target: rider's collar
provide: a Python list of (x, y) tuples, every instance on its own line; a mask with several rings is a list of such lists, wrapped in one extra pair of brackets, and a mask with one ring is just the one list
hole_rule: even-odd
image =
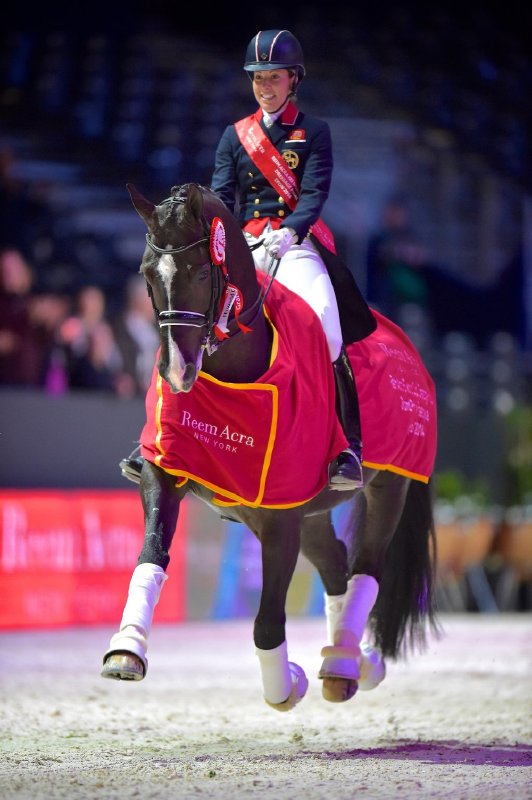
[(268, 113), (263, 110), (263, 117), (265, 125), (269, 128), (275, 122), (280, 119), (281, 124), (290, 126), (295, 124), (296, 119), (299, 112), (297, 108), (292, 101), (289, 100), (284, 107), (273, 113)]

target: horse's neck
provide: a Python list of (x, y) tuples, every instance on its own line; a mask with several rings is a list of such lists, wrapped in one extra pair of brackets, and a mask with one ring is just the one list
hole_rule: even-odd
[[(211, 355), (204, 354), (202, 366), (203, 371), (223, 382), (245, 383), (257, 381), (268, 369), (270, 361), (272, 334), (270, 325), (261, 308), (252, 325), (252, 330), (246, 333), (239, 331), (229, 338), (222, 341), (218, 349)], [(231, 334), (235, 330), (233, 322), (231, 326)]]
[(230, 283), (238, 288), (242, 297), (243, 305), (238, 318), (245, 325), (251, 327), (251, 332), (241, 332), (233, 310), (229, 323), (230, 337), (222, 341), (217, 351), (210, 356), (205, 354), (203, 358), (202, 369), (214, 377), (225, 382), (243, 383), (256, 381), (268, 368), (270, 360), (271, 342), (272, 338), (270, 323), (266, 320), (261, 304), (261, 287), (258, 280), (253, 258), (238, 221), (225, 207), (208, 198), (206, 205), (207, 218), (211, 219), (215, 216), (221, 216), (226, 232), (226, 264)]
[[(217, 351), (211, 356), (204, 356), (203, 369), (220, 380), (228, 382), (255, 382), (269, 367), (272, 337), (270, 324), (266, 319), (262, 306), (261, 287), (258, 280), (254, 262), (246, 242), (242, 236), (242, 243), (238, 240), (232, 248), (228, 249), (227, 258), (229, 281), (240, 290), (243, 300), (243, 305), (237, 321), (234, 310), (229, 323), (230, 337), (222, 341)], [(244, 326), (252, 328), (249, 332), (241, 331), (238, 324), (239, 320)]]

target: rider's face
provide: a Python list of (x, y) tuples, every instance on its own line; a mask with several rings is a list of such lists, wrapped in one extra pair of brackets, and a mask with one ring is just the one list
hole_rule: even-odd
[(258, 71), (253, 73), (253, 89), (254, 95), (258, 103), (262, 110), (271, 113), (277, 111), (285, 102), (292, 90), (293, 74), (287, 69), (275, 69), (273, 70)]

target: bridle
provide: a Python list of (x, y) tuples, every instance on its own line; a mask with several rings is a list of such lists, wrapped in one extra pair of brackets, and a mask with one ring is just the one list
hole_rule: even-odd
[[(215, 304), (220, 300), (222, 287), (219, 278), (219, 270), (215, 269), (211, 259), (211, 296), (208, 310), (206, 314), (198, 312), (170, 309), (161, 311), (156, 307), (151, 286), (147, 284), (148, 292), (150, 296), (159, 328), (177, 326), (202, 327), (209, 326), (210, 329), (213, 325)], [(179, 254), (209, 241), (208, 236), (186, 245), (174, 248), (161, 248), (152, 241), (151, 233), (146, 233), (146, 242), (150, 249), (157, 254)], [(174, 199), (169, 198), (165, 203)]]
[[(207, 331), (201, 345), (203, 349), (207, 349), (209, 355), (216, 351), (221, 344), (242, 331), (238, 325), (234, 331), (230, 331), (224, 339), (218, 339), (214, 331), (216, 321), (216, 313), (219, 307), (223, 292), (229, 281), (227, 272), (223, 273), (219, 266), (215, 264), (211, 256), (211, 294), (208, 308), (206, 313), (173, 309), (160, 311), (155, 304), (152, 287), (147, 282), (147, 290), (151, 300), (157, 324), (160, 329), (167, 327), (180, 326), (201, 328), (206, 327)], [(155, 244), (150, 233), (146, 233), (146, 244), (155, 253), (161, 255), (178, 255), (188, 250), (206, 243), (210, 242), (210, 231), (207, 222), (203, 217), (204, 230), (206, 235), (196, 241), (174, 248), (169, 247), (163, 248)], [(257, 298), (252, 305), (241, 312), (241, 318), (254, 311), (250, 324), (256, 320), (262, 309), (277, 269), (278, 260), (274, 270), (269, 272), (270, 279), (266, 287), (260, 290)], [(161, 202), (161, 205), (172, 203), (186, 203), (186, 197), (174, 194)], [(258, 247), (263, 242), (258, 242), (252, 249)]]

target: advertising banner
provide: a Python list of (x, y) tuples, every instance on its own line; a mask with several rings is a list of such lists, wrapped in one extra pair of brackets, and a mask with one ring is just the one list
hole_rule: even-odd
[[(130, 578), (142, 546), (144, 531), (142, 506), (138, 492), (129, 490), (30, 490), (0, 490), (0, 628), (56, 627), (77, 624), (119, 624), (126, 599)], [(175, 622), (184, 618), (186, 595), (184, 556), (186, 550), (187, 508), (183, 505), (172, 547), (168, 581), (157, 608), (156, 615), (157, 622)]]

